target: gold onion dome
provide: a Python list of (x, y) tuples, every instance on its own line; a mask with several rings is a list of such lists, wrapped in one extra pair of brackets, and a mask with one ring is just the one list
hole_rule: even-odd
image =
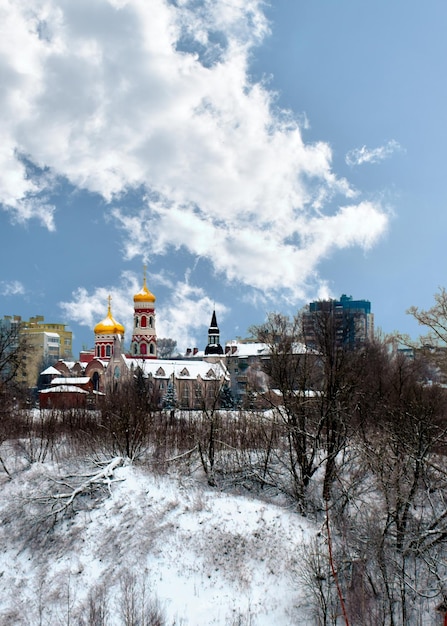
[(156, 298), (155, 297), (149, 290), (147, 287), (146, 280), (146, 276), (144, 276), (144, 280), (142, 289), (136, 294), (134, 296), (134, 302), (155, 302)]
[(115, 320), (112, 315), (111, 310), (111, 297), (109, 296), (108, 308), (108, 312), (106, 317), (94, 327), (95, 334), (105, 334), (110, 335), (119, 334), (124, 335), (125, 330), (124, 326)]

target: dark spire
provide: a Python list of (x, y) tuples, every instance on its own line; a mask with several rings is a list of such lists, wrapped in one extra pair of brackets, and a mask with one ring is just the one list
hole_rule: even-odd
[(210, 326), (208, 332), (208, 344), (205, 350), (205, 355), (219, 355), (223, 354), (223, 349), (220, 343), (220, 334), (217, 322), (215, 310), (213, 310)]

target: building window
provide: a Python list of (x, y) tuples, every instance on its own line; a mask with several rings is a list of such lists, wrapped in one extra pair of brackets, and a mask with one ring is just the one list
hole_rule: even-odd
[(147, 326), (147, 320), (146, 316), (143, 315), (141, 318), (141, 327), (144, 328)]
[(138, 351), (138, 348), (137, 343), (134, 343), (133, 348), (134, 355), (136, 355)]
[(139, 324), (139, 320), (137, 316), (135, 318), (135, 328), (138, 328)]
[(109, 357), (111, 356), (111, 347), (112, 346), (108, 345), (106, 347), (106, 356)]
[(181, 402), (183, 407), (189, 407), (189, 389), (188, 385), (184, 385), (183, 387), (182, 394), (182, 402)]
[(155, 351), (154, 346), (151, 342), (150, 347), (150, 354), (152, 354), (153, 355)]
[(147, 345), (145, 343), (141, 343), (140, 347), (140, 351), (141, 355), (146, 355), (147, 353)]
[(149, 327), (152, 328), (153, 328), (154, 324), (154, 320), (152, 316), (150, 316), (149, 319)]

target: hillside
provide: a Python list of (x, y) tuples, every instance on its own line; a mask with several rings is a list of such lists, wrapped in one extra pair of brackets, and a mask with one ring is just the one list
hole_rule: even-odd
[(0, 546), (0, 574), (3, 591), (0, 602), (0, 624), (5, 625), (106, 624), (110, 626), (125, 624), (149, 624), (185, 626), (219, 625), (283, 626), (314, 623), (296, 575), (302, 545), (316, 532), (314, 527), (287, 507), (251, 497), (212, 490), (192, 478), (153, 474), (143, 465), (119, 464), (108, 486), (95, 484), (75, 499), (73, 505), (55, 516), (50, 511), (59, 510), (67, 498), (51, 496), (71, 493), (73, 485), (89, 482), (86, 476), (99, 471), (89, 459), (27, 464), (16, 454), (8, 458), (12, 479), (2, 474), (0, 488), (1, 525)]

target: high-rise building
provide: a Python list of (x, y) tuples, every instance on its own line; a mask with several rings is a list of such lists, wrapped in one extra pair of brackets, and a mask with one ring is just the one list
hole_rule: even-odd
[(353, 300), (351, 296), (343, 294), (339, 300), (323, 300), (311, 302), (308, 310), (304, 315), (304, 334), (307, 347), (318, 348), (318, 344), (322, 340), (321, 333), (331, 331), (336, 345), (351, 348), (357, 347), (368, 340), (372, 340), (374, 336), (374, 316), (371, 312), (371, 302), (367, 300)]
[(45, 321), (43, 316), (32, 316), (28, 321), (22, 320), (21, 316), (15, 315), (13, 316), (5, 316), (2, 322), (17, 325), (19, 335), (26, 338), (27, 348), (24, 366), (17, 375), (17, 382), (33, 388), (37, 383), (38, 375), (45, 363), (49, 364), (61, 359), (67, 360), (72, 359), (72, 332), (66, 328), (66, 324), (58, 323), (49, 323)]

